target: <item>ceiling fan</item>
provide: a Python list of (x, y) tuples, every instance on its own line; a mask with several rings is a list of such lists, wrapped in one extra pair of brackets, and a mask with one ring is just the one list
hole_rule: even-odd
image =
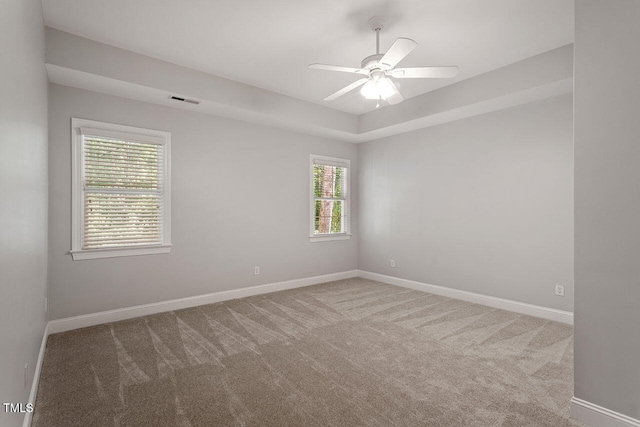
[(335, 92), (324, 99), (326, 101), (331, 101), (361, 86), (361, 93), (365, 98), (377, 100), (376, 109), (380, 104), (380, 100), (385, 100), (392, 105), (401, 103), (404, 99), (395, 86), (391, 78), (401, 79), (406, 78), (451, 78), (456, 76), (458, 72), (458, 66), (433, 66), (402, 68), (394, 68), (403, 59), (418, 45), (416, 41), (406, 38), (398, 38), (384, 55), (379, 52), (379, 35), (384, 26), (385, 17), (374, 17), (369, 20), (370, 27), (376, 32), (376, 54), (364, 58), (361, 63), (361, 68), (355, 68), (315, 63), (309, 65), (309, 68), (358, 74), (366, 76)]

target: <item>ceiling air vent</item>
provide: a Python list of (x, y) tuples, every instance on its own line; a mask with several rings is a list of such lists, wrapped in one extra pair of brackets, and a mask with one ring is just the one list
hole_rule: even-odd
[(170, 96), (169, 99), (175, 100), (177, 101), (184, 102), (197, 105), (201, 102), (200, 101), (192, 99), (185, 98), (176, 96)]

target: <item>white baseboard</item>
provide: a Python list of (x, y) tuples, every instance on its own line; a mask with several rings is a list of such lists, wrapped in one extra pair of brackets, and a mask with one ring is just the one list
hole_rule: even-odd
[(368, 279), (403, 287), (457, 299), (524, 314), (573, 325), (573, 313), (565, 311), (519, 302), (450, 288), (379, 274), (361, 270), (358, 270), (358, 276)]
[(52, 334), (96, 325), (164, 312), (224, 301), (273, 292), (297, 288), (333, 281), (356, 277), (358, 273), (357, 269), (343, 272), (273, 283), (249, 287), (166, 301), (95, 313), (50, 321), (48, 325), (48, 333)]
[[(42, 341), (35, 367), (33, 375), (32, 385), (30, 391), (28, 402), (35, 405), (35, 401), (40, 377), (41, 368), (43, 363), (47, 340), (49, 333), (48, 328), (49, 326), (47, 322), (44, 329)], [(32, 413), (28, 411), (25, 415), (23, 422), (23, 427), (30, 427), (32, 418)]]
[(608, 409), (572, 396), (571, 403), (571, 413), (572, 417), (584, 423), (594, 427), (640, 427), (640, 420), (632, 418)]

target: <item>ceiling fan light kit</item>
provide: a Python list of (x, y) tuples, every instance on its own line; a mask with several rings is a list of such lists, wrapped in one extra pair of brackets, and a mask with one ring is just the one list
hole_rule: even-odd
[(360, 92), (366, 99), (377, 100), (385, 100), (395, 94), (396, 90), (393, 84), (390, 80), (383, 75), (379, 78), (374, 77), (368, 80), (362, 87)]
[(379, 34), (387, 20), (383, 17), (377, 16), (369, 19), (369, 24), (376, 34), (376, 54), (369, 56), (362, 60), (360, 69), (355, 68), (315, 63), (309, 65), (309, 68), (359, 74), (366, 76), (328, 96), (323, 100), (331, 101), (361, 86), (360, 92), (365, 98), (377, 101), (376, 108), (378, 108), (381, 100), (386, 100), (391, 106), (404, 100), (394, 84), (391, 78), (451, 78), (457, 76), (458, 66), (450, 66), (395, 68), (397, 64), (409, 54), (417, 45), (416, 41), (406, 38), (398, 38), (385, 54), (379, 53)]

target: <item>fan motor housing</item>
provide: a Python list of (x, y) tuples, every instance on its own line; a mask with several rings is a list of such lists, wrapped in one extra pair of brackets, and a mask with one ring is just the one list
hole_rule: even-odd
[(383, 54), (375, 54), (367, 57), (362, 60), (361, 64), (361, 68), (370, 70), (376, 68), (382, 68), (380, 62), (379, 64), (380, 59), (385, 55)]

